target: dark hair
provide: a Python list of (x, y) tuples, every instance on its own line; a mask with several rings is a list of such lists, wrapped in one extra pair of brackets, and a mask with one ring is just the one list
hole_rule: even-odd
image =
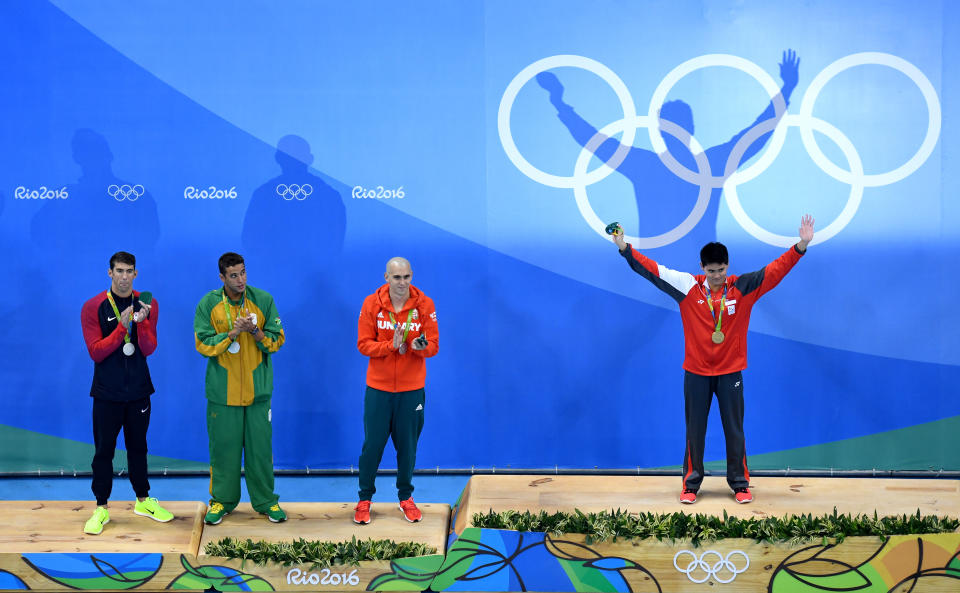
[(239, 254), (231, 252), (228, 252), (219, 257), (218, 264), (219, 270), (221, 274), (226, 274), (226, 268), (245, 263), (244, 262), (244, 258)]
[(112, 255), (109, 261), (109, 266), (111, 270), (114, 268), (116, 263), (128, 264), (136, 267), (136, 260), (134, 255), (130, 253), (122, 251), (119, 251)]
[(700, 259), (701, 265), (716, 264), (729, 264), (728, 250), (722, 243), (716, 242), (710, 242), (703, 247), (700, 252)]

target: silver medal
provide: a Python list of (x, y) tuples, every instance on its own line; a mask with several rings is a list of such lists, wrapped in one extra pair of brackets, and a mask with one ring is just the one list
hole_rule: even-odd
[(128, 342), (124, 344), (122, 349), (123, 353), (127, 356), (132, 356), (136, 350), (135, 346), (132, 342)]
[(237, 354), (240, 350), (240, 345), (238, 341), (233, 341), (227, 350), (232, 354)]

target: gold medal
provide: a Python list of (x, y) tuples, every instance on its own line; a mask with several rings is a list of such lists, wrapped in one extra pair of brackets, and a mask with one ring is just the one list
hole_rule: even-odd
[(723, 332), (719, 330), (716, 330), (711, 337), (712, 342), (716, 344), (720, 344), (724, 341), (725, 337)]

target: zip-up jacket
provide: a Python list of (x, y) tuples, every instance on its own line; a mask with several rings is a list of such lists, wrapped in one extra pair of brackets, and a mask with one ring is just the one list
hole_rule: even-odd
[[(384, 284), (374, 293), (365, 298), (358, 322), (358, 349), (361, 354), (370, 357), (366, 378), (367, 385), (375, 389), (394, 393), (424, 388), (426, 372), (425, 359), (438, 353), (438, 327), (435, 307), (433, 301), (414, 286), (409, 286), (409, 297), (399, 313), (394, 312), (389, 293), (389, 284)], [(390, 318), (392, 314), (396, 323), (401, 324), (401, 331), (407, 329), (407, 351), (402, 355), (393, 347), (394, 325)], [(428, 341), (427, 347), (422, 350), (414, 350), (411, 342), (421, 334), (425, 334)], [(415, 312), (409, 323), (411, 327), (405, 328), (411, 311)]]
[(248, 285), (245, 290), (244, 305), (249, 313), (256, 315), (256, 324), (264, 332), (264, 339), (258, 343), (249, 332), (242, 332), (236, 337), (241, 349), (236, 354), (228, 352), (230, 345), (228, 318), (235, 321), (239, 315), (241, 301), (228, 301), (228, 310), (224, 308), (222, 287), (205, 295), (196, 308), (194, 325), (196, 348), (199, 353), (208, 358), (205, 386), (207, 400), (223, 405), (244, 406), (269, 400), (272, 394), (273, 378), (271, 355), (279, 350), (286, 338), (272, 296), (266, 292)]
[[(725, 278), (726, 302), (721, 321), (721, 330), (726, 337), (722, 343), (716, 344), (711, 340), (716, 324), (716, 319), (707, 302), (707, 284), (705, 275), (694, 275), (669, 269), (642, 255), (629, 245), (621, 254), (635, 271), (678, 302), (683, 326), (685, 346), (684, 369), (697, 375), (715, 376), (744, 370), (747, 365), (747, 334), (751, 310), (758, 298), (775, 287), (803, 255), (795, 245), (775, 260), (759, 270), (738, 276), (732, 275)], [(710, 293), (714, 311), (719, 314), (724, 288)]]
[[(130, 338), (136, 349), (133, 355), (127, 357), (122, 351), (127, 330), (119, 321), (104, 291), (84, 303), (81, 313), (81, 325), (88, 352), (95, 364), (90, 396), (116, 401), (132, 401), (152, 395), (154, 390), (146, 358), (154, 352), (157, 346), (156, 326), (160, 309), (156, 299), (152, 301), (148, 319), (131, 325)], [(120, 313), (134, 302), (134, 313), (144, 308), (138, 299), (140, 293), (134, 290), (131, 296), (123, 297), (112, 295)]]

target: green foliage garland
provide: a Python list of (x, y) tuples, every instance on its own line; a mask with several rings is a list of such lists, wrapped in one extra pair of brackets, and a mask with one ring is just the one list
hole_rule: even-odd
[(880, 536), (955, 532), (960, 526), (960, 520), (947, 517), (921, 516), (919, 509), (915, 515), (879, 516), (838, 514), (835, 507), (833, 513), (820, 516), (804, 515), (757, 518), (742, 518), (730, 516), (724, 511), (723, 517), (677, 512), (664, 514), (654, 513), (629, 513), (620, 509), (588, 514), (576, 509), (573, 513), (558, 512), (553, 514), (510, 511), (473, 514), (472, 521), (474, 527), (523, 531), (576, 534), (585, 534), (589, 543), (611, 539), (638, 539), (655, 538), (659, 540), (691, 539), (694, 545), (722, 538), (743, 538), (763, 541), (796, 544), (816, 539), (841, 541), (848, 536)]
[(226, 537), (216, 542), (209, 542), (204, 548), (205, 554), (233, 559), (251, 560), (259, 566), (271, 562), (287, 566), (298, 564), (310, 564), (312, 568), (324, 568), (336, 565), (357, 565), (362, 561), (386, 561), (395, 559), (436, 554), (436, 549), (425, 544), (410, 542), (395, 542), (391, 540), (372, 540), (358, 541), (355, 536), (350, 542), (337, 542), (307, 541), (301, 538), (291, 542), (275, 542), (244, 540)]

